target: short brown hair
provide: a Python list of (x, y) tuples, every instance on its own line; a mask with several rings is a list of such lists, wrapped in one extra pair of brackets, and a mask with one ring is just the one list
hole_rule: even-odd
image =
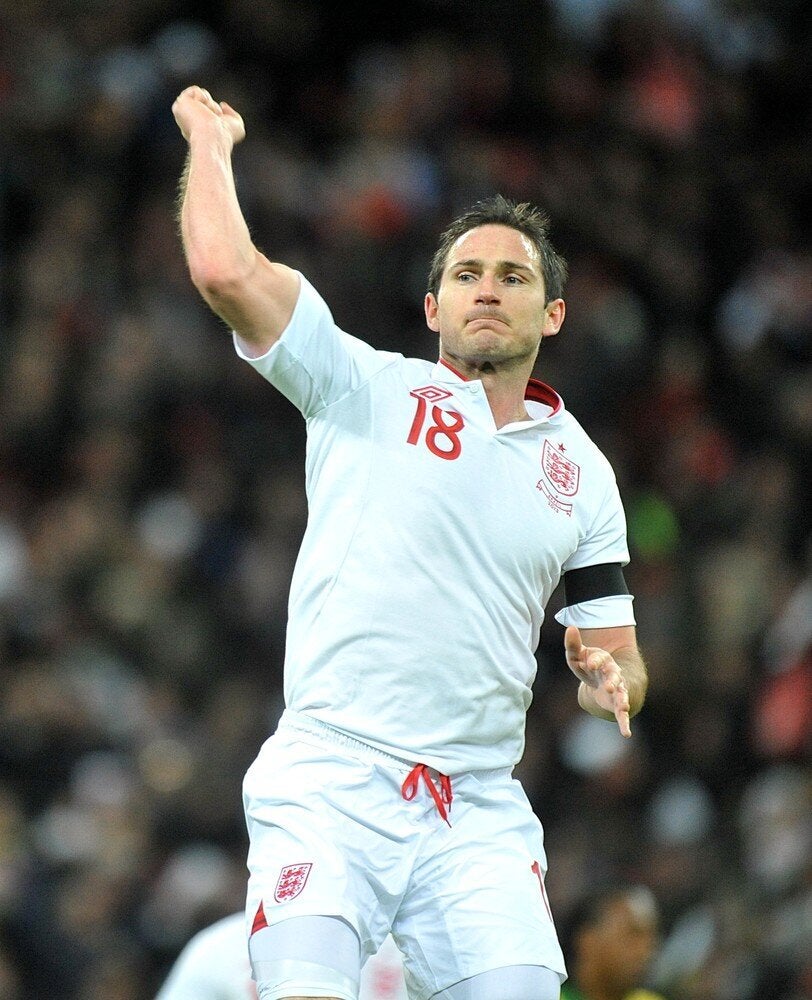
[(515, 229), (530, 239), (539, 253), (547, 303), (561, 297), (567, 274), (567, 263), (553, 248), (549, 239), (549, 219), (543, 212), (528, 203), (516, 203), (498, 194), (487, 199), (481, 200), (451, 223), (441, 235), (439, 245), (433, 257), (428, 278), (428, 292), (437, 296), (445, 266), (452, 247), (457, 240), (471, 230), (484, 225), (498, 224)]

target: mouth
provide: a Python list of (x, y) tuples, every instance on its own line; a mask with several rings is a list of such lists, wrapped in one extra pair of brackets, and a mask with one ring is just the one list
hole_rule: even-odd
[(496, 312), (477, 312), (466, 317), (466, 321), (469, 326), (477, 324), (486, 325), (490, 325), (495, 321), (507, 326), (509, 323), (507, 317), (500, 313)]

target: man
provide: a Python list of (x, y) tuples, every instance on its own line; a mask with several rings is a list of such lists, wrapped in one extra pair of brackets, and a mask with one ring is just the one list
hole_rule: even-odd
[(658, 916), (656, 900), (650, 890), (642, 886), (604, 888), (591, 894), (577, 907), (569, 922), (567, 958), (570, 969), (570, 978), (562, 989), (561, 1000), (663, 1000), (659, 995), (639, 987), (658, 942)]
[(425, 308), (427, 324), (440, 338), (437, 364), (377, 350), (337, 329), (326, 305), (303, 276), (261, 254), (253, 244), (238, 203), (231, 167), (232, 147), (246, 136), (241, 116), (199, 87), (189, 87), (172, 107), (190, 151), (181, 186), (181, 232), (191, 279), (207, 303), (232, 328), (237, 351), (301, 410), (309, 428), (306, 467), (309, 519), (291, 584), (283, 718), (245, 776), (244, 797), (250, 841), (247, 911), (252, 967), (261, 999), (314, 998), (357, 1000), (359, 968), (390, 931), (403, 955), (407, 987), (414, 1000), (557, 1000), (565, 969), (543, 883), (547, 868), (541, 826), (511, 771), (521, 755), (543, 609), (563, 573), (567, 592), (565, 651), (582, 708), (630, 733), (629, 720), (642, 706), (647, 681), (621, 567), (628, 559), (623, 512), (611, 468), (553, 390), (530, 378), (541, 340), (557, 333), (564, 319), (564, 264), (548, 243), (545, 222), (534, 210), (495, 198), (449, 227), (433, 262)]

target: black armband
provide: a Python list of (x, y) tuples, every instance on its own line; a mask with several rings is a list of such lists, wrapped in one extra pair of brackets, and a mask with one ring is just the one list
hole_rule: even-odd
[(629, 594), (621, 565), (617, 563), (593, 565), (568, 571), (563, 574), (566, 607), (605, 597)]

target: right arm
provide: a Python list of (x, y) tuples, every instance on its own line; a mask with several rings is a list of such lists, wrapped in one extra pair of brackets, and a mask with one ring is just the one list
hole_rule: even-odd
[(226, 102), (216, 103), (205, 89), (194, 86), (184, 90), (173, 104), (173, 114), (189, 148), (179, 196), (181, 237), (192, 282), (212, 310), (234, 330), (253, 355), (262, 356), (277, 341), (290, 320), (299, 294), (299, 278), (288, 266), (269, 261), (254, 245), (238, 202), (231, 163), (232, 148), (245, 137), (245, 129), (241, 118)]

